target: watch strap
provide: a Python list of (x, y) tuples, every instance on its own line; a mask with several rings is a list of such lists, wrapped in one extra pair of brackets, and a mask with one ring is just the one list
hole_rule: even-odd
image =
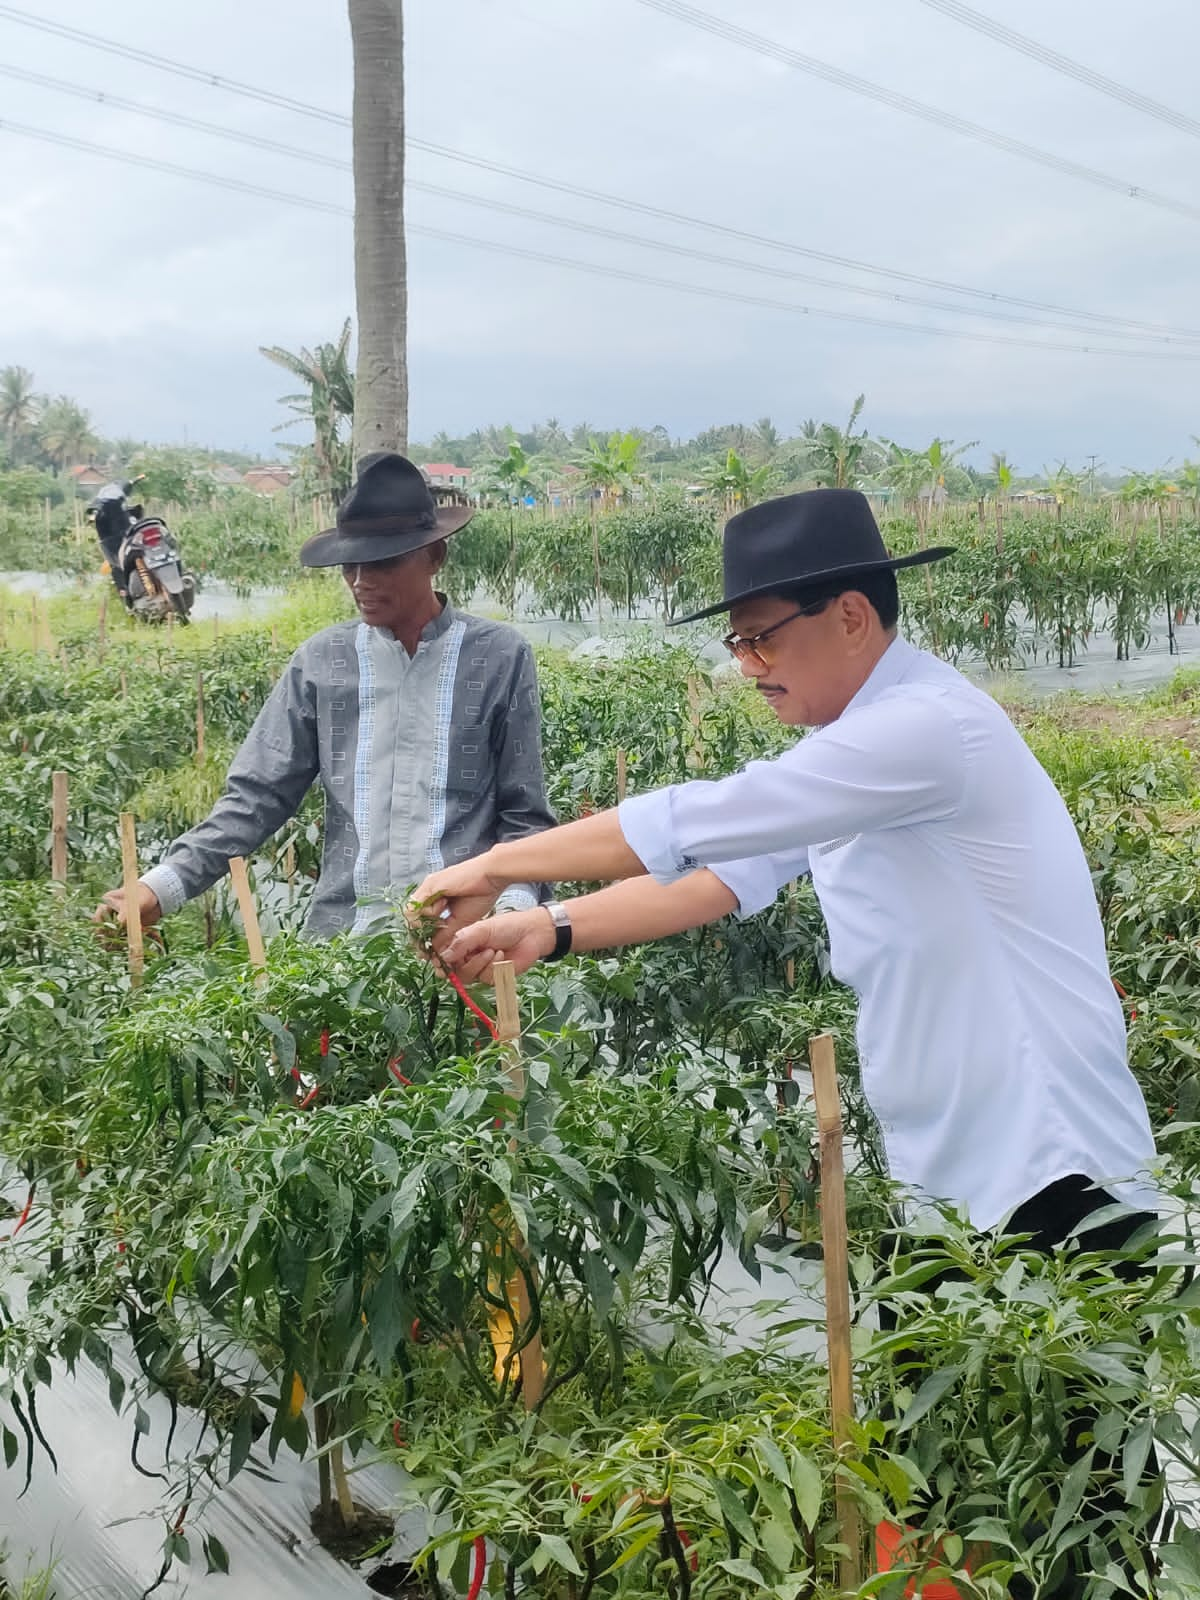
[(544, 904), (543, 909), (549, 913), (554, 924), (555, 932), (555, 943), (553, 951), (543, 958), (546, 962), (560, 960), (569, 953), (572, 947), (573, 930), (566, 907), (561, 902), (553, 901)]

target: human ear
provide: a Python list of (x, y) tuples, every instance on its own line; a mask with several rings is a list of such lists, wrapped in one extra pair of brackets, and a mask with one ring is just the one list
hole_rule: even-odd
[(447, 545), (445, 540), (439, 540), (426, 547), (426, 554), (430, 575), (436, 575), (444, 565), (447, 555)]

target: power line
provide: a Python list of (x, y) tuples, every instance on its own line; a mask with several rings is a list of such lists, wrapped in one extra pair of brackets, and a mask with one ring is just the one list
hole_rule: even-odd
[[(1170, 363), (1200, 361), (1200, 353), (1172, 353), (1141, 349), (1069, 344), (880, 318), (853, 312), (810, 306), (649, 275), (628, 269), (568, 257), (414, 223), (408, 226), (408, 233), (613, 279), (641, 284), (732, 303), (847, 323), (929, 336), (1012, 347), (1101, 356), (1109, 355), (1166, 361)], [(131, 153), (1, 118), (0, 129), (74, 150), (257, 197), (349, 218), (354, 214), (349, 207)]]
[(1136, 199), (1195, 221), (1200, 221), (1200, 207), (1171, 198), (1013, 138), (887, 88), (691, 6), (684, 0), (637, 0), (641, 4), (702, 31), (885, 106), (1068, 176), (1129, 198)]
[(957, 0), (921, 0), (929, 7), (1103, 94), (1193, 137), (1200, 137), (1200, 121), (1101, 74), (1072, 58), (1038, 42), (992, 18), (974, 10)]
[[(1019, 312), (1015, 313), (922, 297), (730, 256), (620, 230), (409, 177), (408, 189), (518, 218), (727, 268), (857, 295), (881, 301), (1005, 323), (1080, 332), (1078, 327)], [(24, 69), (0, 64), (0, 74), (172, 125), (182, 126), (290, 158), (304, 160), (347, 173), (352, 172), (352, 163), (164, 109)], [(1104, 329), (1109, 337), (1145, 339), (1168, 343), (1200, 339), (1200, 334), (1154, 334), (1122, 328)]]
[[(411, 149), (575, 198), (713, 233), (755, 246), (909, 285), (1073, 319), (1096, 325), (1079, 332), (1123, 329), (1184, 338), (1200, 338), (1200, 331), (1087, 311), (1029, 297), (1015, 296), (871, 263), (760, 234), (725, 223), (618, 196), (406, 135), (406, 144)], [(11, 5), (0, 2), (1, 17), (228, 92), (348, 129), (352, 122), (348, 116), (157, 55), (31, 14)], [(215, 124), (194, 124), (215, 132)], [(275, 147), (275, 141), (263, 141), (264, 148)], [(333, 157), (324, 164), (341, 165)]]

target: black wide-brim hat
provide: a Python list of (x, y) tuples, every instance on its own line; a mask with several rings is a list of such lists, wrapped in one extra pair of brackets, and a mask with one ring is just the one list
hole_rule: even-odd
[(301, 564), (307, 567), (366, 564), (408, 554), (444, 538), (461, 529), (474, 515), (474, 507), (457, 505), (438, 507), (419, 468), (399, 453), (382, 453), (365, 458), (355, 483), (338, 507), (336, 526), (310, 537), (300, 549)]
[(724, 599), (672, 622), (674, 627), (725, 611), (742, 601), (787, 589), (815, 587), (844, 578), (932, 562), (953, 554), (953, 547), (934, 547), (896, 558), (887, 551), (869, 503), (863, 493), (847, 489), (817, 489), (771, 499), (735, 515), (725, 525), (723, 540)]

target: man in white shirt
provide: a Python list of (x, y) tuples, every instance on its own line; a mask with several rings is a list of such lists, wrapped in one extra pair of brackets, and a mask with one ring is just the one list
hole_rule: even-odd
[(728, 609), (734, 629), (725, 644), (783, 722), (815, 730), (782, 755), (717, 781), (696, 780), (626, 800), (615, 810), (510, 843), (429, 877), (416, 893), (428, 914), (529, 880), (612, 882), (600, 892), (483, 921), (436, 942), (443, 960), (468, 979), (484, 976), (501, 953), (523, 970), (537, 960), (665, 936), (728, 914), (751, 915), (769, 904), (786, 882), (809, 871), (827, 923), (833, 973), (856, 991), (863, 1091), (878, 1120), (892, 1177), (911, 1194), (953, 1204), (981, 1230), (1003, 1223), (1045, 1252), (1067, 1239), (1085, 1216), (1120, 1199), (1131, 1211), (1088, 1238), (1116, 1249), (1154, 1215), (1158, 1197), (1148, 1174), (1155, 1152), (1145, 1101), (1127, 1063), (1123, 1014), (1108, 971), (1101, 923), (1086, 859), (1063, 799), (999, 706), (956, 670), (898, 637), (896, 568), (951, 554), (942, 548), (890, 559), (865, 497), (851, 490), (819, 490), (766, 502), (730, 519), (724, 537), (725, 599), (684, 621)]
[(532, 880), (625, 880), (597, 893), (462, 929), (444, 955), (470, 978), (485, 972), (498, 951), (525, 967), (564, 944), (584, 951), (663, 936), (735, 911), (745, 917), (767, 906), (786, 882), (809, 871), (828, 925), (833, 973), (857, 992), (863, 1090), (878, 1120), (892, 1176), (914, 1193), (961, 1206), (975, 1225), (986, 1229), (1064, 1179), (1084, 1178), (1147, 1212), (1157, 1199), (1146, 1174), (1155, 1152), (1144, 1100), (1127, 1064), (1123, 1014), (1108, 972), (1102, 930), (1087, 863), (1063, 799), (999, 706), (953, 668), (898, 637), (895, 568), (950, 553), (940, 548), (897, 560), (888, 557), (866, 499), (855, 491), (819, 490), (767, 502), (731, 518), (725, 533), (725, 599), (694, 616), (729, 609), (736, 629), (726, 644), (783, 722), (816, 730), (782, 755), (718, 781), (693, 781), (627, 800), (614, 811), (504, 845), (425, 880), (422, 900), (500, 893), (511, 883)]

